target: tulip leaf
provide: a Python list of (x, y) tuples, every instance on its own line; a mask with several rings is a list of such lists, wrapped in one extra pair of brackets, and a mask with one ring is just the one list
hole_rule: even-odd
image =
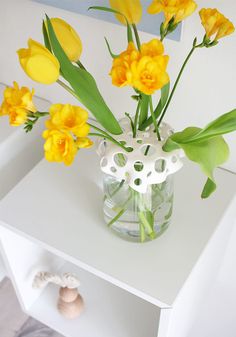
[[(204, 128), (200, 130), (200, 132), (193, 136), (191, 140), (192, 141), (208, 139), (211, 137), (216, 137), (214, 136), (226, 134), (231, 132), (236, 131), (236, 109), (233, 110), (224, 114), (216, 119), (210, 123)], [(189, 138), (187, 141), (190, 142)]]
[[(162, 87), (161, 92), (161, 97), (157, 106), (154, 111), (154, 114), (156, 118), (157, 119), (160, 115), (167, 101), (169, 94), (170, 87), (170, 83), (167, 83), (166, 85)], [(153, 123), (153, 119), (151, 115), (150, 117), (141, 124), (139, 128), (140, 130), (144, 130)]]
[(46, 16), (47, 21), (48, 33), (53, 51), (60, 63), (61, 69), (62, 74), (66, 81), (68, 81), (76, 94), (79, 100), (95, 117), (100, 124), (108, 131), (113, 134), (121, 134), (122, 130), (118, 122), (106, 104), (104, 100), (99, 91), (95, 81), (92, 75), (88, 72), (73, 65), (68, 58), (61, 46), (56, 36), (49, 18)]
[(104, 38), (108, 49), (110, 55), (113, 59), (118, 57), (120, 55), (114, 54), (111, 50), (111, 48), (107, 39), (105, 38), (107, 37)]
[(216, 189), (216, 185), (215, 182), (208, 178), (205, 184), (202, 192), (201, 197), (202, 198), (204, 199), (209, 197)]
[(42, 26), (42, 30), (43, 34), (45, 47), (51, 52), (52, 52), (50, 41), (49, 39), (47, 30), (44, 20), (43, 21)]
[(148, 115), (149, 101), (149, 96), (144, 94), (141, 94), (141, 102), (139, 118), (139, 126), (143, 124), (147, 119)]
[(222, 164), (228, 159), (229, 155), (229, 149), (227, 144), (222, 136), (216, 136), (207, 138), (203, 140), (192, 140), (202, 129), (195, 127), (190, 127), (185, 129), (181, 132), (175, 133), (169, 137), (163, 147), (163, 151), (169, 152), (178, 149), (183, 149), (188, 159), (199, 164), (203, 172), (207, 175), (208, 179), (204, 187), (202, 194), (202, 198), (206, 198), (216, 189), (216, 185), (214, 179), (213, 172), (215, 168)]
[(110, 13), (117, 14), (123, 16), (126, 22), (127, 28), (127, 36), (128, 42), (133, 42), (132, 30), (127, 18), (126, 17), (124, 14), (118, 11), (108, 7), (98, 6), (92, 6), (88, 8), (88, 10), (95, 9), (93, 10), (98, 10), (108, 12), (112, 12)]

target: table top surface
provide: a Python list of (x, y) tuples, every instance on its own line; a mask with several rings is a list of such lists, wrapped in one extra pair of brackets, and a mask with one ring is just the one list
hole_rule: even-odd
[(106, 226), (103, 219), (102, 202), (103, 196), (101, 187), (102, 175), (99, 169), (99, 160), (93, 148), (86, 150), (80, 150), (74, 164), (70, 167), (65, 167), (61, 164), (47, 162), (43, 160), (0, 202), (0, 223), (42, 245), (49, 250), (101, 277), (161, 307), (167, 307), (172, 305), (183, 285), (218, 225), (222, 224), (222, 217), (235, 195), (236, 176), (219, 168), (216, 172), (216, 179), (219, 185), (216, 193), (206, 200), (201, 200), (200, 195), (205, 179), (199, 168), (192, 163), (186, 162), (183, 168), (175, 176), (175, 194), (173, 219), (169, 228), (162, 236), (155, 240), (144, 244), (127, 242), (114, 235)]

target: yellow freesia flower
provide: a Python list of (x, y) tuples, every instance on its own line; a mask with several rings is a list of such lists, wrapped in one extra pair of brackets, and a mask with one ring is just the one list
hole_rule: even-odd
[(137, 62), (133, 62), (131, 66), (131, 70), (133, 77), (133, 85), (134, 87), (147, 95), (153, 94), (156, 90), (160, 89), (169, 82), (169, 77), (166, 71), (166, 68), (168, 63), (169, 57), (165, 55), (164, 56), (160, 55), (155, 57), (145, 56), (141, 57), (141, 59)]
[(110, 74), (112, 78), (112, 82), (114, 86), (122, 87), (126, 85), (131, 85), (132, 83), (132, 74), (130, 69), (131, 65), (132, 62), (139, 59), (140, 55), (134, 44), (135, 43), (130, 42), (128, 46), (126, 51), (122, 52), (119, 56), (113, 60), (113, 63), (112, 68)]
[(52, 18), (50, 20), (52, 24), (55, 33), (60, 44), (71, 61), (74, 62), (78, 61), (81, 55), (82, 51), (82, 43), (80, 38), (76, 31), (65, 21), (59, 18)]
[(20, 63), (23, 69), (30, 78), (37, 82), (45, 84), (50, 84), (54, 82), (59, 78), (60, 70), (60, 65), (56, 57), (49, 52), (49, 50), (39, 43), (29, 38), (28, 43), (28, 49), (20, 49), (17, 51), (19, 58)]
[(148, 13), (151, 14), (157, 14), (161, 12), (163, 12), (165, 17), (165, 27), (169, 22), (174, 16), (174, 23), (178, 23), (185, 19), (185, 18), (189, 16), (196, 10), (197, 6), (197, 4), (192, 0), (154, 0), (148, 8)]
[(162, 42), (157, 39), (154, 39), (149, 42), (141, 45), (140, 52), (136, 49), (133, 43), (130, 43), (126, 51), (120, 54), (120, 56), (114, 59), (112, 68), (110, 74), (112, 78), (112, 83), (118, 87), (122, 87), (126, 85), (130, 85), (148, 95), (152, 94), (155, 91), (162, 88), (165, 84), (169, 82), (169, 77), (166, 71), (169, 58), (167, 55), (163, 55), (164, 49)]
[(162, 55), (164, 52), (164, 48), (163, 44), (160, 40), (156, 39), (153, 39), (147, 43), (143, 43), (141, 46), (141, 55), (143, 56), (147, 56), (154, 57), (160, 55)]
[(76, 145), (79, 147), (77, 148), (90, 148), (93, 144), (93, 143), (89, 138), (85, 137), (80, 137), (82, 138), (78, 138), (76, 141)]
[(88, 119), (88, 112), (78, 106), (73, 106), (69, 104), (53, 104), (50, 108), (49, 113), (50, 111), (50, 119), (46, 123), (46, 127), (50, 129), (58, 129), (72, 132), (76, 137), (86, 137), (89, 132), (89, 125), (86, 123)]
[(78, 147), (77, 147), (74, 139), (70, 133), (66, 131), (58, 130), (45, 130), (43, 133), (43, 138), (46, 140), (44, 145), (45, 157), (49, 162), (62, 162), (66, 165), (71, 165), (78, 150)]
[(30, 91), (27, 87), (22, 87), (20, 88), (17, 82), (13, 82), (13, 87), (7, 87), (4, 91), (4, 98), (2, 104), (0, 108), (0, 115), (9, 115), (9, 119), (10, 125), (14, 126), (18, 126), (26, 122), (28, 112), (35, 112), (37, 111), (33, 102), (34, 90)]
[[(109, 0), (111, 8), (118, 11), (124, 15), (127, 19), (130, 24), (136, 24), (141, 20), (142, 14), (142, 8), (141, 1), (139, 0)], [(116, 14), (115, 15), (118, 21), (125, 25), (126, 25), (126, 21), (124, 17), (122, 15)]]
[(206, 35), (209, 39), (211, 36), (215, 36), (214, 39), (216, 41), (223, 37), (233, 33), (235, 29), (234, 25), (222, 14), (216, 9), (212, 9), (208, 8), (208, 9), (202, 8), (199, 13), (202, 22), (203, 28), (204, 26), (206, 33)]

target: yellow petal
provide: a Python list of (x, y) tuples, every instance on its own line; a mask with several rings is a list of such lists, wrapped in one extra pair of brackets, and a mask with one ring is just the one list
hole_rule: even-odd
[(60, 44), (71, 61), (74, 62), (78, 61), (81, 55), (82, 51), (82, 43), (80, 38), (76, 31), (65, 21), (59, 18), (53, 18), (49, 21), (51, 21), (53, 28), (58, 39)]
[[(130, 24), (136, 24), (141, 20), (142, 14), (142, 8), (141, 1), (139, 0), (109, 0), (111, 8), (118, 11), (124, 15), (125, 15), (127, 19)], [(125, 25), (126, 25), (126, 22), (123, 16), (117, 14), (115, 15), (118, 21)]]
[(25, 66), (25, 70), (28, 76), (37, 82), (45, 84), (50, 84), (56, 82), (59, 77), (59, 68), (55, 66), (54, 61), (53, 63), (50, 59), (43, 55), (36, 55), (29, 58)]

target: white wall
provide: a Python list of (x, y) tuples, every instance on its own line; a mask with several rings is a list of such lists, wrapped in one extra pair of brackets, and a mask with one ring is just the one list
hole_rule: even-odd
[[(70, 22), (79, 33), (83, 41), (84, 51), (82, 57), (82, 61), (96, 78), (106, 100), (117, 116), (127, 111), (134, 112), (134, 103), (126, 93), (131, 93), (131, 89), (119, 89), (111, 86), (108, 74), (111, 66), (111, 60), (105, 48), (103, 37), (107, 36), (115, 52), (118, 52), (125, 48), (125, 32), (123, 27), (85, 17), (62, 10), (25, 0), (0, 0), (0, 81), (7, 83), (17, 80), (23, 85), (33, 86), (36, 90), (37, 95), (44, 97), (56, 103), (75, 102), (69, 95), (56, 85), (46, 86), (35, 83), (28, 79), (21, 69), (17, 60), (16, 49), (26, 46), (27, 39), (31, 37), (42, 42), (41, 24), (45, 11), (50, 17), (59, 16)], [(167, 118), (177, 130), (189, 125), (202, 126), (219, 115), (236, 107), (236, 33), (220, 41), (219, 45), (211, 49), (205, 49), (197, 50), (186, 70), (169, 110)], [(169, 70), (173, 82), (184, 58), (190, 48), (194, 37), (198, 36), (200, 40), (204, 33), (197, 13), (185, 21), (182, 42), (177, 42), (166, 40), (166, 52), (171, 55)], [(196, 0), (200, 7), (217, 7), (236, 24), (236, 0)], [(231, 158), (226, 167), (236, 172), (236, 134), (226, 137), (230, 140), (231, 148)], [(142, 34), (142, 41), (152, 38), (149, 34)]]

